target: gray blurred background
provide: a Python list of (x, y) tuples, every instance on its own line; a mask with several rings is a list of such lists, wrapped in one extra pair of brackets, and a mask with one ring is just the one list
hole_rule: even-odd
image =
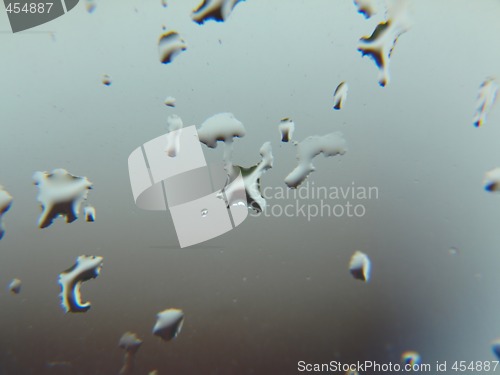
[[(400, 37), (391, 57), (391, 81), (385, 89), (378, 86), (376, 65), (356, 50), (358, 38), (370, 34), (385, 14), (381, 5), (375, 18), (366, 21), (350, 0), (248, 0), (237, 5), (227, 22), (198, 25), (189, 17), (199, 0), (170, 0), (165, 9), (159, 0), (101, 0), (91, 15), (83, 2), (64, 16), (29, 31), (12, 34), (5, 11), (0, 14), (0, 183), (15, 197), (11, 210), (5, 216), (6, 235), (0, 242), (0, 363), (0, 374), (117, 374), (124, 354), (117, 346), (120, 336), (130, 329), (145, 341), (137, 355), (137, 375), (156, 369), (161, 374), (297, 374), (297, 361), (317, 362), (370, 360), (399, 362), (402, 351), (419, 351), (423, 362), (495, 359), (489, 343), (500, 335), (498, 291), (500, 197), (484, 191), (482, 181), (485, 171), (500, 166), (500, 108), (494, 107), (483, 127), (474, 128), (472, 121), (479, 84), (488, 76), (500, 74), (500, 1), (490, 0), (415, 0), (411, 2), (412, 28)], [(142, 211), (134, 206), (126, 162), (131, 150), (167, 131), (167, 116), (177, 113), (186, 125), (197, 124), (218, 112), (231, 112), (246, 126), (247, 136), (235, 141), (234, 163), (248, 166), (260, 160), (259, 147), (266, 141), (272, 141), (275, 167), (264, 176), (261, 185), (286, 188), (282, 180), (296, 165), (294, 145), (281, 143), (277, 125), (284, 116), (296, 121), (295, 140), (342, 130), (350, 149), (343, 157), (315, 159), (316, 170), (308, 180), (316, 186), (377, 186), (380, 197), (363, 202), (367, 214), (361, 218), (250, 217), (241, 226), (225, 235), (191, 248), (180, 249), (169, 213)], [(58, 221), (42, 231), (36, 225), (39, 213), (32, 173), (62, 167), (95, 183), (88, 202), (97, 208), (96, 223)], [(102, 275), (82, 286), (82, 297), (93, 305), (86, 314), (65, 314), (59, 305), (57, 276), (83, 254), (104, 256)], [(176, 340), (165, 344), (151, 334), (157, 312), (170, 307), (182, 308), (185, 314), (184, 328)], [(179, 32), (189, 47), (169, 65), (160, 64), (157, 43), (163, 27)], [(347, 270), (350, 257), (356, 249), (366, 253), (372, 259), (372, 279), (366, 284), (354, 279)], [(343, 79), (350, 85), (342, 111), (333, 111), (333, 91)], [(23, 280), (22, 294), (12, 297), (6, 287), (14, 276)], [(208, 160), (220, 161), (223, 148), (204, 149)], [(177, 98), (176, 109), (162, 104), (166, 95)], [(100, 83), (104, 73), (113, 78), (110, 87)], [(285, 205), (294, 201), (270, 199), (268, 204)], [(67, 365), (47, 367), (49, 361), (68, 361)]]

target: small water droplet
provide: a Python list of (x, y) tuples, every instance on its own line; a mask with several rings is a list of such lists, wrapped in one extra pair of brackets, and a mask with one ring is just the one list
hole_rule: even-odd
[(459, 254), (459, 252), (458, 248), (457, 248), (453, 246), (448, 249), (449, 256), (450, 255), (451, 255), (455, 256)]
[(187, 45), (183, 38), (175, 31), (170, 31), (162, 34), (159, 39), (158, 44), (159, 50), (160, 60), (163, 64), (167, 64), (172, 62), (181, 52), (187, 50)]
[(238, 301), (235, 297), (232, 301), (233, 303), (237, 303)]
[(102, 79), (102, 83), (107, 86), (110, 86), (112, 82), (111, 77), (109, 75), (105, 74)]
[(201, 215), (202, 217), (206, 217), (208, 213), (208, 210), (207, 209), (203, 209), (202, 211), (201, 209)]
[(311, 277), (309, 276), (307, 276), (306, 279), (306, 281), (311, 281)]

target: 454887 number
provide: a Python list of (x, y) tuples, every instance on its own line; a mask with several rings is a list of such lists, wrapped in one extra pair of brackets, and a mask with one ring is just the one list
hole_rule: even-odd
[(454, 361), (451, 369), (458, 372), (487, 372), (491, 371), (491, 372), (495, 371), (500, 361)]
[(8, 3), (6, 9), (7, 13), (16, 13), (14, 14), (23, 13), (32, 13), (30, 14), (39, 13), (37, 14), (44, 13), (49, 13), (54, 3), (27, 3), (23, 4), (19, 3)]

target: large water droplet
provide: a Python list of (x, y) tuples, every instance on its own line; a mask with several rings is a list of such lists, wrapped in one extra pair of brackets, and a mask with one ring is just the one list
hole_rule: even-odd
[(362, 37), (359, 42), (358, 49), (363, 56), (370, 56), (374, 61), (379, 70), (379, 77), (378, 81), (381, 86), (386, 86), (389, 81), (389, 60), (398, 38), (410, 28), (410, 24), (408, 14), (408, 6), (407, 1), (399, 0), (399, 1), (391, 3), (388, 9), (388, 15), (387, 20), (378, 24), (371, 36)]
[(38, 224), (41, 229), (50, 226), (55, 218), (60, 217), (66, 217), (66, 223), (74, 222), (78, 217), (80, 210), (81, 203), (87, 199), (88, 191), (92, 188), (92, 184), (87, 177), (74, 176), (63, 169), (54, 169), (51, 173), (45, 172), (35, 172), (33, 176), (34, 182), (38, 189), (37, 201), (41, 204), (42, 212), (39, 218)]
[(315, 168), (312, 162), (315, 157), (321, 153), (323, 153), (325, 157), (339, 155), (343, 155), (347, 150), (345, 140), (340, 132), (335, 132), (321, 136), (311, 136), (302, 141), (298, 145), (297, 154), (298, 164), (296, 168), (286, 176), (285, 181), (286, 185), (291, 188), (297, 188), (308, 176)]

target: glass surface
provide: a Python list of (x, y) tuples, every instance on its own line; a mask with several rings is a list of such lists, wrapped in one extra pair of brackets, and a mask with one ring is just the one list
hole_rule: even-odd
[[(205, 18), (200, 0), (83, 0), (57, 19), (13, 34), (5, 8), (0, 10), (0, 167), (0, 216), (0, 375), (109, 374), (247, 374), (346, 374), (345, 368), (312, 372), (314, 365), (375, 361), (379, 364), (429, 364), (434, 374), (445, 360), (450, 374), (454, 363), (474, 366), (461, 373), (487, 373), (484, 363), (498, 360), (500, 263), (500, 108), (494, 97), (500, 75), (500, 2), (496, 0), (413, 0), (409, 1), (293, 0), (210, 1), (205, 5), (221, 9), (206, 14), (224, 17), (223, 23)], [(250, 206), (246, 219), (241, 201), (233, 203), (227, 190), (208, 203), (190, 204), (193, 221), (182, 212), (183, 235), (223, 214), (224, 234), (181, 249), (171, 213), (166, 209), (144, 210), (136, 206), (130, 182), (128, 159), (134, 150), (143, 158), (141, 146), (158, 137), (167, 149), (167, 132), (214, 122), (222, 127), (200, 138), (206, 165), (220, 165), (211, 173), (213, 192), (224, 187), (225, 174), (241, 170)], [(180, 158), (186, 148), (173, 137), (168, 158)], [(42, 204), (54, 214), (52, 224), (41, 225)], [(77, 312), (66, 311), (59, 293), (67, 292)], [(358, 369), (360, 374), (393, 372)], [(146, 168), (140, 180), (149, 186)]]

